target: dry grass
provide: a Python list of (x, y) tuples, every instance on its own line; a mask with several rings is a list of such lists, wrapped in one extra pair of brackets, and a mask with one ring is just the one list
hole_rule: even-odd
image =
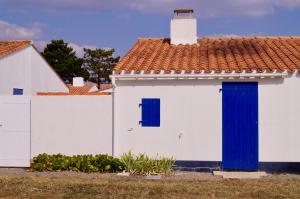
[(19, 198), (160, 198), (227, 198), (286, 198), (300, 198), (300, 179), (280, 179), (242, 180), (224, 180), (220, 179), (214, 180), (176, 180), (172, 179), (156, 181), (143, 180), (139, 179), (97, 178), (83, 178), (71, 176), (55, 177), (40, 176), (16, 177), (12, 176), (8, 177), (1, 176), (0, 179), (0, 197)]

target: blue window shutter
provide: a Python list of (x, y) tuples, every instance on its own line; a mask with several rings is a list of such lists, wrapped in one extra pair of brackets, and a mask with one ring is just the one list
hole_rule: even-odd
[(142, 99), (142, 105), (141, 103), (142, 109), (142, 119), (141, 123), (143, 127), (159, 127), (160, 125), (160, 99)]
[(23, 95), (23, 89), (15, 88), (13, 88), (13, 95)]

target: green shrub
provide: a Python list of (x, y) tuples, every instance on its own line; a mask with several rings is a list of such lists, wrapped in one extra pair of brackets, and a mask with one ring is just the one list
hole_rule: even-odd
[(131, 174), (143, 175), (164, 174), (171, 172), (175, 162), (173, 158), (159, 157), (152, 158), (144, 154), (134, 155), (130, 150), (128, 153), (124, 154), (120, 157), (120, 161), (124, 164), (125, 168), (125, 171), (130, 173)]
[(124, 170), (124, 166), (119, 159), (113, 157), (108, 155), (86, 155), (66, 156), (61, 154), (53, 155), (41, 154), (33, 158), (33, 162), (31, 166), (33, 171), (62, 171), (67, 170), (71, 171), (90, 172), (116, 172)]
[(33, 158), (33, 162), (31, 166), (33, 170), (38, 171), (51, 171), (52, 169), (52, 157), (48, 156), (50, 155), (45, 154), (41, 154), (37, 156), (38, 157)]

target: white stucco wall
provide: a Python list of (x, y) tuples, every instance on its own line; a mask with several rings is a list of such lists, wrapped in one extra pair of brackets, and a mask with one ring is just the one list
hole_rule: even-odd
[(13, 93), (13, 88), (20, 88), (24, 89), (24, 95), (30, 95), (31, 93), (31, 87), (30, 78), (31, 74), (30, 72), (31, 52), (31, 48), (27, 48), (20, 51), (11, 54), (5, 57), (0, 59), (0, 95), (12, 95)]
[(29, 48), (33, 49), (31, 51), (31, 83), (32, 87), (31, 92), (32, 94), (36, 94), (38, 92), (67, 92), (69, 91), (67, 87), (60, 78), (57, 74), (38, 52), (32, 47)]
[(12, 95), (13, 92), (13, 88), (19, 88), (23, 89), (24, 95), (34, 95), (38, 92), (66, 92), (69, 90), (66, 86), (59, 78), (55, 72), (51, 69), (47, 63), (35, 49), (31, 46), (11, 54), (0, 59), (0, 95)]
[(271, 80), (265, 80), (260, 82), (259, 89), (259, 155), (260, 161), (269, 162), (300, 162), (300, 143), (299, 145), (300, 136), (300, 77), (294, 77), (290, 78), (286, 78), (283, 82)]
[(33, 96), (31, 103), (31, 115), (32, 119), (31, 130), (31, 156), (33, 157), (42, 153), (55, 154), (59, 153), (67, 155), (88, 154), (112, 154), (112, 101), (111, 96)]
[[(222, 161), (222, 94), (218, 91), (222, 86), (222, 80), (161, 80), (155, 81), (146, 80), (142, 81), (116, 81), (117, 87), (115, 90), (115, 151), (116, 155), (132, 150), (135, 152), (144, 152), (151, 155), (161, 155), (172, 156), (178, 160)], [(284, 79), (269, 79), (249, 80), (259, 82), (259, 161), (264, 162), (300, 162), (300, 146), (298, 143), (300, 139), (300, 133), (299, 129), (300, 119), (300, 103), (300, 78), (295, 76)], [(138, 106), (141, 102), (142, 98), (161, 98), (161, 127), (141, 127), (138, 123), (141, 119), (141, 111)]]
[[(221, 92), (219, 94), (220, 82), (212, 81), (197, 81), (193, 80), (187, 81), (186, 80), (176, 81), (172, 80), (154, 81), (118, 81), (115, 93), (115, 150), (117, 156), (130, 150), (134, 152), (144, 152), (150, 155), (157, 155), (172, 156), (177, 159), (184, 160), (193, 160), (216, 161), (221, 159), (222, 138), (221, 115)], [(141, 127), (138, 123), (141, 119), (141, 114), (139, 106), (142, 98), (160, 98), (161, 102), (161, 127)]]

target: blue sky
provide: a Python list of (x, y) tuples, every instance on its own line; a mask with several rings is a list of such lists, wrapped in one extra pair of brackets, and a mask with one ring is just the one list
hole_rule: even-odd
[(123, 56), (132, 46), (139, 37), (169, 37), (169, 26), (173, 8), (190, 8), (195, 9), (195, 13), (198, 20), (198, 36), (225, 35), (300, 35), (300, 0), (184, 0), (77, 0), (0, 0), (0, 39), (30, 39), (34, 41), (36, 46), (41, 49), (52, 39), (63, 39), (68, 42), (77, 50), (79, 55), (82, 55), (82, 47), (115, 48), (118, 55)]

